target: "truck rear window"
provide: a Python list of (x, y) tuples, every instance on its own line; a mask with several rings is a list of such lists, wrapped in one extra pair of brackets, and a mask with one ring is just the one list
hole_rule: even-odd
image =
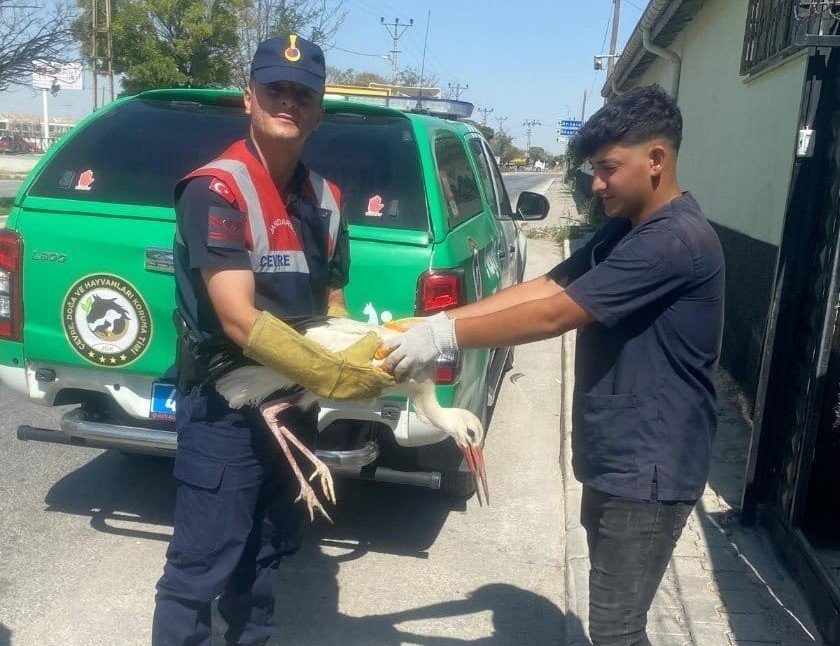
[[(165, 207), (172, 205), (172, 190), (180, 178), (213, 158), (234, 141), (247, 136), (249, 120), (241, 108), (166, 101), (133, 100), (105, 113), (66, 139), (30, 190), (30, 195), (87, 201)], [(326, 115), (320, 128), (308, 139), (303, 160), (320, 174), (336, 183), (342, 190), (345, 215), (351, 223), (404, 229), (427, 230), (429, 226), (422, 175), (416, 143), (408, 120), (400, 117), (347, 114)], [(93, 171), (89, 190), (75, 190), (84, 171)]]

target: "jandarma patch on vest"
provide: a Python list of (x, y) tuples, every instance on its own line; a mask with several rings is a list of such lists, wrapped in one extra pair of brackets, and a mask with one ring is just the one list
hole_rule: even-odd
[(239, 210), (215, 206), (211, 206), (208, 210), (208, 231), (207, 244), (208, 248), (221, 248), (237, 250), (245, 250), (246, 246), (245, 219), (245, 214)]
[(109, 274), (93, 274), (78, 280), (70, 289), (64, 299), (62, 307), (62, 323), (67, 340), (77, 353), (87, 361), (101, 367), (121, 367), (132, 363), (143, 355), (152, 340), (152, 320), (146, 303), (134, 286), (117, 276)]

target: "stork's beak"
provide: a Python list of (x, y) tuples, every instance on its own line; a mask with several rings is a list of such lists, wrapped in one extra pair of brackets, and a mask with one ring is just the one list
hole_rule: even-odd
[[(459, 445), (464, 456), (470, 471), (473, 476), (476, 486), (476, 492), (480, 507), (485, 501), (489, 506), (489, 491), (484, 457), (483, 452), (483, 446), (476, 446), (469, 444)], [(483, 490), (484, 500), (482, 500), (482, 492)]]

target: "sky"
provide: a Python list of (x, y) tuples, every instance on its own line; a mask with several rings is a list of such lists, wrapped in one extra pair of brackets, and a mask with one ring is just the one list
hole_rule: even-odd
[[(391, 46), (391, 38), (379, 21), (382, 16), (386, 21), (415, 19), (400, 41), (399, 67), (421, 68), (427, 17), (430, 13), (425, 73), (437, 76), (443, 89), (450, 83), (470, 84), (460, 97), (478, 107), (494, 108), (487, 121), (491, 127), (498, 127), (497, 117), (508, 117), (503, 126), (514, 138), (514, 144), (524, 149), (526, 142), (525, 120), (538, 120), (542, 125), (533, 127), (531, 145), (543, 147), (552, 152), (561, 153), (564, 145), (555, 143), (557, 120), (580, 117), (584, 90), (590, 93), (586, 111), (588, 117), (603, 103), (600, 93), (605, 73), (593, 71), (593, 56), (608, 51), (613, 0), (533, 0), (525, 1), (473, 0), (343, 0), (348, 15), (326, 55), (328, 65), (377, 72), (387, 77), (392, 67), (385, 57)], [(84, 91), (65, 90), (47, 100), (50, 116), (79, 119), (89, 113), (93, 105), (90, 78), (86, 75)], [(0, 92), (0, 111), (38, 115), (42, 113), (42, 92), (24, 88)], [(628, 39), (643, 10), (647, 0), (623, 0), (618, 51)], [(483, 115), (476, 110), (474, 117), (480, 121)]]

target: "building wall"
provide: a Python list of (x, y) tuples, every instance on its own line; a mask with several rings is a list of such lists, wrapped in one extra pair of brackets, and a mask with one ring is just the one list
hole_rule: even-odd
[[(679, 161), (679, 178), (684, 189), (693, 192), (717, 230), (726, 255), (728, 273), (724, 341), (722, 363), (742, 387), (751, 401), (754, 397), (777, 251), (780, 242), (793, 161), (799, 111), (807, 59), (800, 54), (776, 68), (747, 80), (739, 73), (748, 0), (709, 0), (670, 47), (684, 59), (678, 99), (684, 118), (684, 139)], [(641, 85), (657, 82), (670, 91), (672, 75), (671, 64), (659, 58), (634, 84)]]

